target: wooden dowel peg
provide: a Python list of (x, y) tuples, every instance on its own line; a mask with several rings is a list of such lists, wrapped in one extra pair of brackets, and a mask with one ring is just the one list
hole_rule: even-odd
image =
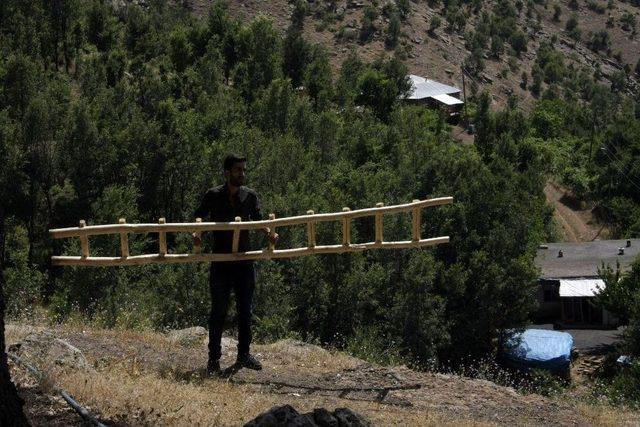
[[(88, 258), (89, 256), (89, 249), (88, 238), (86, 234), (81, 232), (80, 236), (80, 240), (82, 257), (84, 258)], [(80, 220), (79, 223), (79, 228), (83, 228), (87, 225), (86, 224), (85, 220)]]
[[(167, 253), (166, 234), (166, 232), (162, 231), (161, 231), (159, 233), (159, 255), (164, 257)], [(162, 225), (166, 223), (166, 222), (165, 218), (159, 218), (158, 223)]]
[[(233, 253), (237, 253), (239, 248), (240, 231), (240, 227), (236, 227), (233, 232), (232, 251)], [(240, 216), (236, 216), (238, 217), (235, 217), (235, 222), (240, 223), (242, 220)]]
[[(375, 213), (375, 243), (377, 244), (381, 244), (383, 240), (383, 234), (382, 217), (383, 213), (382, 212), (379, 212)], [(379, 208), (384, 207), (384, 203), (380, 202), (376, 204), (376, 208)]]
[[(311, 220), (310, 219), (307, 223), (307, 227), (308, 245), (309, 248), (314, 248), (316, 245), (316, 241), (315, 222)], [(308, 210), (306, 215), (314, 215), (314, 211), (312, 210)]]
[[(121, 234), (120, 232), (121, 254), (121, 258), (125, 258), (129, 257), (129, 252), (128, 233), (124, 232), (122, 232)], [(123, 225), (127, 223), (125, 218), (120, 218), (119, 220), (119, 224)]]
[[(418, 205), (412, 209), (412, 241), (416, 242), (420, 240), (421, 214), (421, 209)], [(419, 202), (419, 199), (414, 199), (413, 202)]]
[[(275, 248), (275, 246), (272, 242), (270, 238), (268, 241), (268, 251), (273, 252)], [(270, 228), (270, 232), (269, 234), (271, 238), (275, 235), (275, 226), (273, 226)], [(269, 220), (273, 220), (275, 219), (275, 215), (274, 213), (270, 213), (269, 216)]]
[[(342, 244), (345, 246), (349, 246), (351, 242), (350, 230), (351, 220), (349, 217), (344, 217), (343, 220), (342, 228), (343, 240)], [(350, 212), (350, 208), (348, 207), (343, 207), (342, 212)]]
[[(197, 254), (201, 252), (201, 242), (202, 234), (200, 231), (196, 231), (195, 234), (199, 241), (199, 243), (198, 244), (194, 244), (193, 251), (193, 252)], [(202, 221), (202, 219), (200, 218), (196, 218), (196, 223), (201, 223)]]

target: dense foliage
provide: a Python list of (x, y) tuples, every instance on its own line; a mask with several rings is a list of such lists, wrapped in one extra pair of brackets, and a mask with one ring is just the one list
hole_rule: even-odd
[[(433, 249), (318, 256), (258, 263), (259, 285), (255, 299), (257, 337), (267, 340), (289, 335), (339, 346), (386, 361), (396, 358), (423, 366), (489, 353), (498, 329), (522, 326), (533, 308), (536, 273), (532, 260), (538, 243), (552, 235), (551, 210), (545, 203), (542, 189), (548, 172), (566, 173), (580, 187), (587, 163), (582, 161), (589, 136), (580, 120), (607, 120), (599, 114), (599, 92), (592, 94), (593, 103), (583, 110), (559, 99), (542, 102), (528, 118), (515, 107), (493, 114), (488, 96), (477, 97), (477, 145), (464, 147), (450, 138), (445, 121), (437, 112), (401, 105), (397, 99), (408, 89), (405, 66), (397, 58), (382, 58), (368, 65), (352, 54), (334, 76), (326, 52), (301, 38), (304, 11), (294, 14), (292, 24), (283, 37), (265, 16), (244, 23), (234, 19), (217, 3), (201, 21), (161, 0), (114, 9), (110, 2), (67, 0), (51, 2), (13, 0), (0, 2), (0, 198), (0, 265), (7, 284), (9, 314), (16, 316), (37, 305), (46, 305), (57, 320), (79, 315), (107, 326), (164, 328), (206, 323), (209, 307), (206, 264), (105, 268), (50, 268), (48, 259), (54, 253), (78, 253), (78, 242), (50, 241), (47, 228), (75, 225), (82, 217), (91, 224), (112, 223), (125, 216), (128, 222), (192, 221), (194, 208), (207, 188), (221, 182), (220, 161), (227, 151), (247, 153), (250, 184), (261, 195), (264, 211), (282, 216), (371, 206), (380, 201), (390, 204), (445, 195), (455, 196), (455, 205), (429, 210), (423, 224), (423, 236), (450, 235), (452, 243)], [(603, 123), (596, 130), (611, 137), (609, 149), (636, 150), (632, 127)], [(591, 157), (599, 169), (584, 178), (586, 191), (596, 193), (590, 184), (607, 181), (608, 164), (597, 144)], [(385, 217), (385, 237), (407, 238), (411, 227), (409, 216)], [(152, 252), (157, 248), (156, 236), (139, 235), (130, 239), (131, 253)], [(91, 253), (117, 255), (120, 242), (106, 238), (91, 238)], [(305, 244), (304, 229), (280, 229), (282, 247)], [(318, 226), (319, 243), (334, 242), (341, 238), (339, 224)], [(354, 241), (373, 241), (373, 223), (355, 221)], [(170, 251), (190, 251), (190, 235), (169, 235)], [(615, 196), (637, 206), (639, 194), (628, 187)], [(400, 1), (392, 15), (404, 20), (407, 10)], [(631, 112), (604, 112), (624, 120)], [(506, 28), (499, 37), (515, 41)]]
[(624, 329), (622, 347), (623, 354), (630, 356), (630, 362), (618, 368), (616, 375), (603, 381), (602, 390), (613, 402), (627, 404), (631, 406), (640, 407), (640, 257), (632, 264), (630, 272), (622, 273), (618, 264), (615, 271), (609, 266), (603, 266), (599, 272), (606, 285), (605, 289), (598, 295), (598, 302), (617, 317), (626, 328)]

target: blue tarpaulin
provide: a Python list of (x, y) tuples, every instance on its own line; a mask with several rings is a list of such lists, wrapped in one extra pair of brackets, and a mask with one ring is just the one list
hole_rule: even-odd
[(521, 333), (513, 333), (506, 340), (503, 347), (503, 358), (507, 364), (517, 369), (524, 370), (529, 370), (533, 368), (544, 369), (556, 373), (566, 373), (570, 370), (571, 351), (573, 344), (573, 337), (568, 333), (549, 330), (532, 329), (528, 329)]

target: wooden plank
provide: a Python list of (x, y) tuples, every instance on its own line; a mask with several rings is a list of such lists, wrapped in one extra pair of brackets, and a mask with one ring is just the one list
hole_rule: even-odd
[[(308, 248), (313, 249), (316, 245), (316, 241), (315, 224), (313, 220), (309, 220), (307, 223), (307, 232)], [(308, 210), (306, 215), (311, 217), (314, 215), (314, 211), (312, 210)]]
[[(268, 250), (269, 252), (273, 252), (275, 248), (275, 246), (271, 241), (269, 238), (268, 243)], [(274, 238), (273, 237), (275, 234), (275, 226), (270, 228), (270, 238)], [(273, 220), (275, 219), (275, 215), (274, 213), (270, 213), (269, 216), (269, 220)]]
[[(342, 225), (343, 243), (342, 241), (343, 246), (349, 246), (351, 243), (351, 219), (347, 217), (346, 217), (342, 219)], [(345, 207), (343, 207), (342, 211), (345, 212), (349, 212), (351, 208)]]
[[(237, 253), (239, 248), (240, 231), (240, 227), (236, 226), (233, 231), (232, 252), (233, 253)], [(242, 221), (241, 217), (237, 216), (235, 218), (235, 222), (238, 223)]]
[[(89, 258), (90, 255), (89, 250), (88, 235), (83, 233), (79, 234), (79, 235), (81, 247), (81, 253), (83, 258)], [(85, 220), (80, 220), (79, 223), (79, 228), (82, 229), (86, 227), (86, 223)]]
[[(129, 256), (128, 234), (126, 232), (124, 233), (120, 233), (121, 253), (121, 257), (126, 258)], [(126, 219), (124, 218), (120, 218), (119, 220), (119, 224), (124, 224), (126, 223)]]
[[(166, 233), (167, 232), (161, 231), (159, 233), (159, 255), (162, 257), (166, 255), (167, 254)], [(166, 222), (165, 218), (159, 218), (158, 223), (162, 225), (166, 223)]]
[[(379, 245), (382, 243), (383, 239), (383, 222), (382, 217), (383, 213), (381, 211), (377, 211), (375, 214), (375, 243)], [(376, 208), (380, 208), (384, 206), (384, 204), (380, 202), (376, 204)]]
[[(201, 240), (202, 238), (202, 233), (199, 231), (195, 231), (195, 233), (200, 242), (199, 244), (194, 244), (193, 251), (193, 253), (197, 254), (201, 252), (201, 248), (202, 244)], [(198, 217), (197, 219), (196, 217), (196, 223), (202, 223), (202, 219)]]
[[(120, 233), (124, 232), (133, 233), (159, 232), (161, 230), (165, 232), (182, 232), (236, 230), (237, 224), (233, 222), (195, 222), (190, 223), (144, 224), (116, 224), (85, 226), (81, 233), (79, 227), (53, 229), (49, 231), (50, 237), (55, 239), (69, 237), (76, 237), (82, 234), (87, 236)], [(347, 217), (351, 219), (368, 216), (378, 213), (386, 214), (412, 211), (413, 207), (425, 207), (445, 205), (453, 202), (453, 197), (443, 197), (393, 206), (369, 208), (344, 212), (339, 212), (320, 214), (299, 216), (268, 220), (244, 222), (241, 229), (247, 230), (305, 224), (312, 218), (314, 222), (337, 221)]]
[(380, 244), (373, 242), (358, 244), (352, 244), (347, 247), (343, 245), (334, 245), (316, 246), (312, 249), (306, 247), (300, 248), (277, 250), (270, 252), (266, 250), (251, 251), (239, 253), (222, 254), (218, 253), (204, 254), (167, 254), (163, 256), (154, 254), (131, 256), (127, 258), (115, 257), (100, 257), (52, 256), (52, 264), (57, 266), (70, 265), (100, 266), (137, 265), (159, 263), (218, 262), (275, 258), (287, 258), (318, 254), (355, 252), (373, 249), (397, 249), (428, 246), (432, 246), (449, 242), (449, 236), (422, 239), (418, 242), (406, 241), (384, 242)]
[[(412, 240), (415, 241), (419, 241), (420, 239), (421, 212), (421, 208), (419, 207), (413, 207), (412, 212)], [(414, 202), (416, 201), (418, 200), (414, 200)]]

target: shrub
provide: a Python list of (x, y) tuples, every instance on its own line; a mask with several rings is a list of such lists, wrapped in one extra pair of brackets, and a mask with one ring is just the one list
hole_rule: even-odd
[(562, 11), (561, 7), (557, 4), (554, 5), (554, 10), (553, 21), (558, 22), (560, 21), (560, 18)]
[(593, 51), (598, 52), (602, 50), (606, 51), (610, 49), (610, 45), (611, 45), (609, 33), (605, 30), (601, 30), (591, 34), (590, 40), (587, 42), (587, 46)]
[(518, 30), (512, 34), (509, 40), (512, 47), (516, 53), (517, 56), (519, 56), (521, 52), (527, 52), (527, 38), (525, 34), (520, 30)]
[(600, 3), (596, 0), (586, 0), (586, 4), (589, 9), (599, 14), (604, 14), (606, 10), (606, 6), (605, 5)]
[(565, 27), (569, 34), (569, 36), (575, 40), (579, 40), (581, 36), (581, 31), (579, 27), (578, 26), (577, 16), (573, 13), (567, 21)]
[(435, 15), (430, 19), (429, 29), (428, 31), (433, 34), (437, 28), (438, 29), (441, 25), (442, 21), (439, 15)]

